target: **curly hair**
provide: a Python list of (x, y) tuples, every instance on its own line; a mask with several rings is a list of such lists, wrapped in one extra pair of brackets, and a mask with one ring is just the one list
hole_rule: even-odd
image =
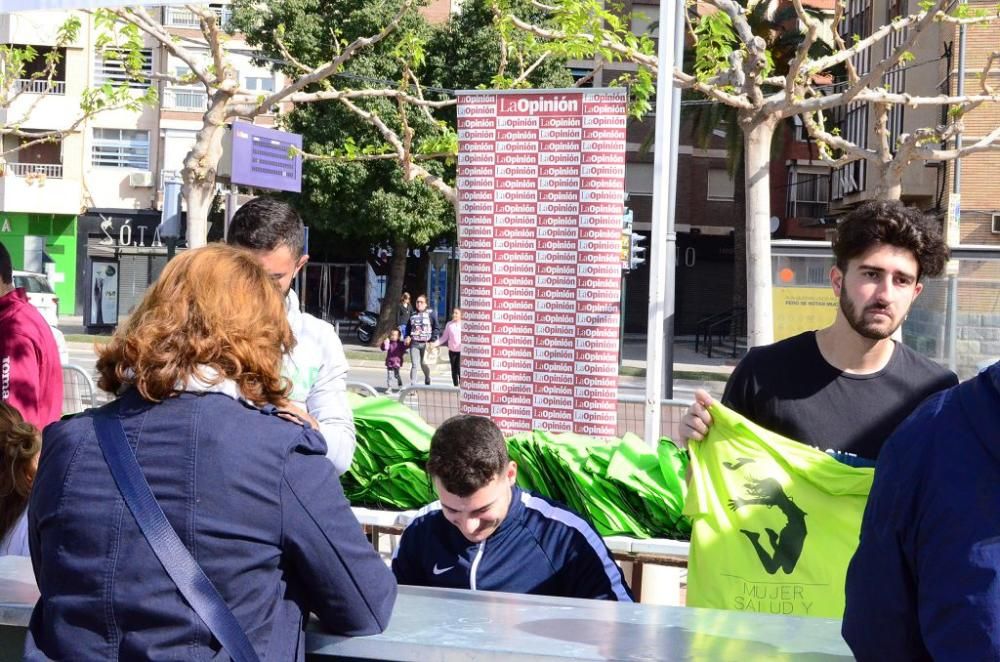
[(439, 479), (447, 491), (460, 497), (467, 497), (488, 484), (508, 466), (510, 460), (505, 440), (499, 428), (488, 418), (472, 415), (458, 415), (450, 418), (440, 425), (432, 436), (426, 470), (428, 474)]
[(918, 209), (906, 206), (898, 200), (871, 200), (852, 210), (838, 225), (836, 237), (832, 243), (838, 269), (846, 271), (848, 262), (866, 252), (876, 245), (881, 244), (892, 246), (910, 251), (918, 263), (918, 281), (922, 276), (935, 277), (942, 272), (949, 257), (949, 250), (944, 242), (940, 228)]
[(41, 435), (33, 425), (23, 420), (18, 410), (4, 402), (0, 402), (0, 449), (2, 449), (2, 471), (0, 471), (0, 538), (6, 535), (24, 511), (26, 507), (37, 466), (35, 460), (41, 450)]
[(110, 343), (98, 350), (99, 388), (115, 394), (124, 385), (133, 385), (146, 400), (157, 402), (177, 394), (192, 376), (213, 384), (229, 379), (235, 381), (245, 398), (259, 405), (270, 403), (279, 406), (286, 404), (291, 385), (281, 374), (281, 356), (295, 345), (287, 319), (283, 299), (277, 285), (249, 251), (221, 244), (213, 244), (187, 251), (170, 261), (126, 323), (117, 330)]

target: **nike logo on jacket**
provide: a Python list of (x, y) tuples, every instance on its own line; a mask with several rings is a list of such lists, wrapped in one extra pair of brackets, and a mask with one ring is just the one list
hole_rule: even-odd
[(562, 505), (514, 487), (510, 508), (504, 520), (490, 537), (478, 544), (471, 543), (445, 518), (438, 501), (424, 508), (404, 531), (392, 562), (392, 569), (401, 584), (626, 601), (633, 599), (621, 572), (600, 536), (586, 521)]

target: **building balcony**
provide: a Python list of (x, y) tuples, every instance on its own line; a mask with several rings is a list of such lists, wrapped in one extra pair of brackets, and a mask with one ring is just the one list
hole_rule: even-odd
[(80, 181), (63, 179), (63, 166), (59, 164), (7, 163), (2, 166), (3, 174), (0, 178), (0, 211), (49, 214), (62, 214), (75, 215), (79, 214), (82, 206), (82, 189)]
[[(197, 15), (181, 6), (168, 6), (164, 7), (165, 12), (164, 17), (164, 25), (169, 28), (176, 28), (200, 30), (200, 20)], [(222, 29), (225, 29), (232, 17), (232, 10), (229, 5), (214, 3), (209, 6), (215, 13), (218, 18), (219, 24)]]
[(203, 89), (193, 88), (173, 87), (175, 88), (166, 88), (163, 92), (161, 106), (162, 110), (174, 110), (203, 113), (208, 108), (208, 95)]
[(50, 81), (41, 77), (40, 79), (19, 79), (14, 82), (13, 87), (13, 93), (18, 93), (34, 95), (48, 95), (65, 96), (66, 92), (66, 82), (63, 80), (54, 80)]
[(63, 179), (63, 166), (59, 164), (29, 163), (8, 163), (3, 166), (5, 175), (18, 177), (28, 179)]

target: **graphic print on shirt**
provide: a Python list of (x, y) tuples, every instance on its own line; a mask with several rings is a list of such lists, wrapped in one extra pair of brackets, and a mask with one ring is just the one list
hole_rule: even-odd
[(749, 477), (744, 485), (746, 489), (746, 497), (729, 499), (729, 506), (733, 511), (746, 506), (758, 506), (776, 507), (786, 516), (787, 522), (779, 533), (773, 529), (764, 527), (773, 553), (769, 553), (760, 542), (760, 532), (744, 529), (740, 529), (752, 545), (763, 567), (768, 574), (774, 574), (780, 569), (786, 574), (792, 574), (802, 553), (807, 532), (805, 520), (806, 513), (787, 496), (778, 481), (772, 478), (756, 479)]

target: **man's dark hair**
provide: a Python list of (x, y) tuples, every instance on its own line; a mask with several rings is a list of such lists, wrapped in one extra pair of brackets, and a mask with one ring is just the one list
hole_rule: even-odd
[(852, 210), (839, 224), (833, 246), (837, 266), (842, 271), (846, 271), (848, 262), (869, 250), (879, 243), (907, 250), (913, 254), (919, 266), (917, 275), (918, 281), (922, 276), (935, 277), (942, 272), (949, 257), (949, 251), (943, 240), (941, 232), (936, 222), (915, 208), (906, 206), (897, 200), (871, 200)]
[(304, 226), (300, 216), (291, 205), (283, 201), (267, 197), (257, 197), (242, 205), (234, 215), (229, 227), (227, 238), (229, 244), (254, 250), (271, 251), (283, 245), (288, 247), (295, 260), (303, 255), (305, 237)]
[(439, 479), (446, 490), (459, 497), (467, 497), (488, 484), (506, 468), (510, 461), (505, 440), (499, 428), (488, 418), (472, 415), (459, 415), (448, 419), (436, 430), (432, 438), (426, 469), (428, 474)]
[(0, 279), (5, 285), (9, 285), (13, 283), (13, 270), (12, 259), (8, 251), (3, 242), (0, 242)]

